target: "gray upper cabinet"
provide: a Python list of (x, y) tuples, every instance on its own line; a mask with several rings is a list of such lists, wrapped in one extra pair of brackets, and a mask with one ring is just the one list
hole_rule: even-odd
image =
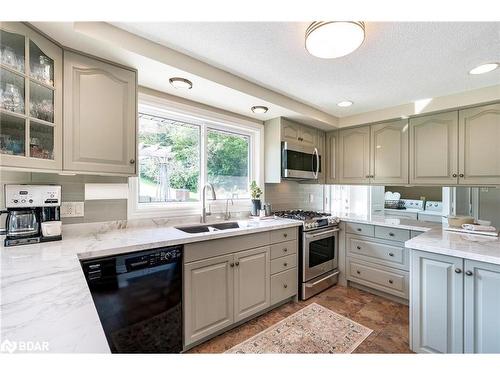
[(408, 184), (408, 124), (407, 120), (399, 120), (370, 126), (371, 134), (370, 140), (371, 144), (370, 149), (371, 150), (370, 167), (371, 182), (378, 184)]
[(410, 184), (419, 185), (453, 185), (457, 184), (458, 178), (458, 113), (456, 111), (414, 118), (410, 119)]
[(190, 293), (184, 298), (184, 317), (185, 345), (195, 342), (221, 329), (230, 325), (234, 322), (234, 283), (233, 278), (234, 258), (232, 253), (228, 255), (221, 256), (195, 262), (187, 263), (184, 267), (184, 289)]
[(465, 300), (464, 305), (465, 330), (464, 337), (464, 349), (465, 353), (500, 353), (500, 266), (475, 261), (465, 260), (464, 293)]
[(463, 334), (464, 330), (463, 323), (463, 259), (454, 257), (412, 250), (411, 255), (410, 327), (411, 333), (411, 349), (418, 353), (463, 353)]
[(234, 276), (235, 288), (234, 301), (235, 305), (234, 309), (235, 321), (242, 320), (270, 306), (270, 247), (264, 247), (241, 252), (235, 255), (235, 272)]
[(324, 154), (324, 162), (323, 164), (325, 168), (325, 180), (326, 184), (336, 184), (338, 181), (337, 166), (336, 162), (337, 156), (338, 134), (337, 130), (332, 132), (328, 132), (326, 135), (325, 145), (326, 145)]
[(64, 108), (64, 170), (92, 173), (131, 175), (136, 175), (136, 134), (137, 112), (137, 73), (133, 71), (78, 54), (72, 52), (64, 51), (64, 95), (65, 99)]
[(290, 142), (303, 145), (304, 146), (317, 147), (317, 130), (301, 124), (282, 118), (281, 121), (282, 130), (281, 128), (282, 135), (281, 140), (286, 142)]
[(500, 185), (500, 148), (499, 144), (500, 136), (500, 104), (494, 104), (485, 106), (467, 109), (459, 111), (459, 177), (458, 184), (481, 185)]
[(24, 170), (62, 170), (63, 156), (62, 152), (63, 100), (63, 53), (61, 48), (21, 22), (0, 22), (0, 49), (2, 53), (0, 64), (0, 166)]
[(338, 131), (339, 140), (338, 143), (339, 147), (338, 154), (338, 170), (340, 182), (346, 184), (366, 184), (370, 182), (370, 126), (365, 126), (348, 129)]

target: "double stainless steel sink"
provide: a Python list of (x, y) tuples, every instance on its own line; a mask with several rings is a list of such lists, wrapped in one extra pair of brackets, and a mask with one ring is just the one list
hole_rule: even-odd
[(204, 224), (191, 226), (187, 226), (175, 227), (177, 229), (182, 231), (186, 233), (194, 234), (199, 233), (219, 231), (223, 230), (239, 228), (238, 222), (224, 222), (222, 223), (208, 224)]

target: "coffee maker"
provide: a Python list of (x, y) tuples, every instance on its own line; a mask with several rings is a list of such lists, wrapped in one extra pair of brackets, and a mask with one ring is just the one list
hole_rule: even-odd
[(62, 240), (61, 231), (60, 211), (61, 199), (61, 186), (55, 185), (5, 185), (5, 206), (7, 210), (1, 212), (7, 214), (5, 227), (6, 237), (4, 243), (5, 246), (12, 246), (59, 240)]

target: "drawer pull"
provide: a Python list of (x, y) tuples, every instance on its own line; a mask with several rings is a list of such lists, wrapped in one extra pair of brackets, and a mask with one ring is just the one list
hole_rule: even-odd
[(361, 271), (357, 270), (356, 272), (357, 274), (361, 274)]
[(285, 267), (289, 266), (288, 265), (287, 261), (286, 263), (285, 261), (283, 265), (285, 266), (283, 267)]
[(459, 268), (456, 268), (455, 271), (455, 273), (459, 274), (463, 271)]
[(358, 248), (356, 249), (361, 250), (361, 247), (359, 246), (356, 247)]
[(389, 256), (394, 257), (394, 253), (391, 252), (390, 251)]
[(393, 280), (390, 279), (388, 280), (390, 284), (393, 284)]
[(357, 231), (360, 232), (362, 231), (362, 228), (357, 228)]
[(289, 285), (285, 284), (282, 286), (286, 289), (288, 286)]
[(285, 239), (287, 237), (287, 233), (285, 233), (283, 235)]
[(283, 252), (287, 253), (286, 252), (289, 250), (287, 248), (283, 248)]
[(389, 236), (394, 237), (395, 235), (395, 234), (391, 232), (390, 231)]

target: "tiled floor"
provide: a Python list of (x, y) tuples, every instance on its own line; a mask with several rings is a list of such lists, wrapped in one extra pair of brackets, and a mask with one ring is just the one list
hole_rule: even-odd
[(220, 353), (249, 338), (269, 327), (309, 304), (315, 302), (370, 328), (374, 331), (353, 353), (411, 353), (408, 344), (408, 306), (403, 305), (375, 295), (350, 287), (335, 286), (306, 301), (292, 302), (271, 311), (208, 341), (192, 349), (189, 353)]

